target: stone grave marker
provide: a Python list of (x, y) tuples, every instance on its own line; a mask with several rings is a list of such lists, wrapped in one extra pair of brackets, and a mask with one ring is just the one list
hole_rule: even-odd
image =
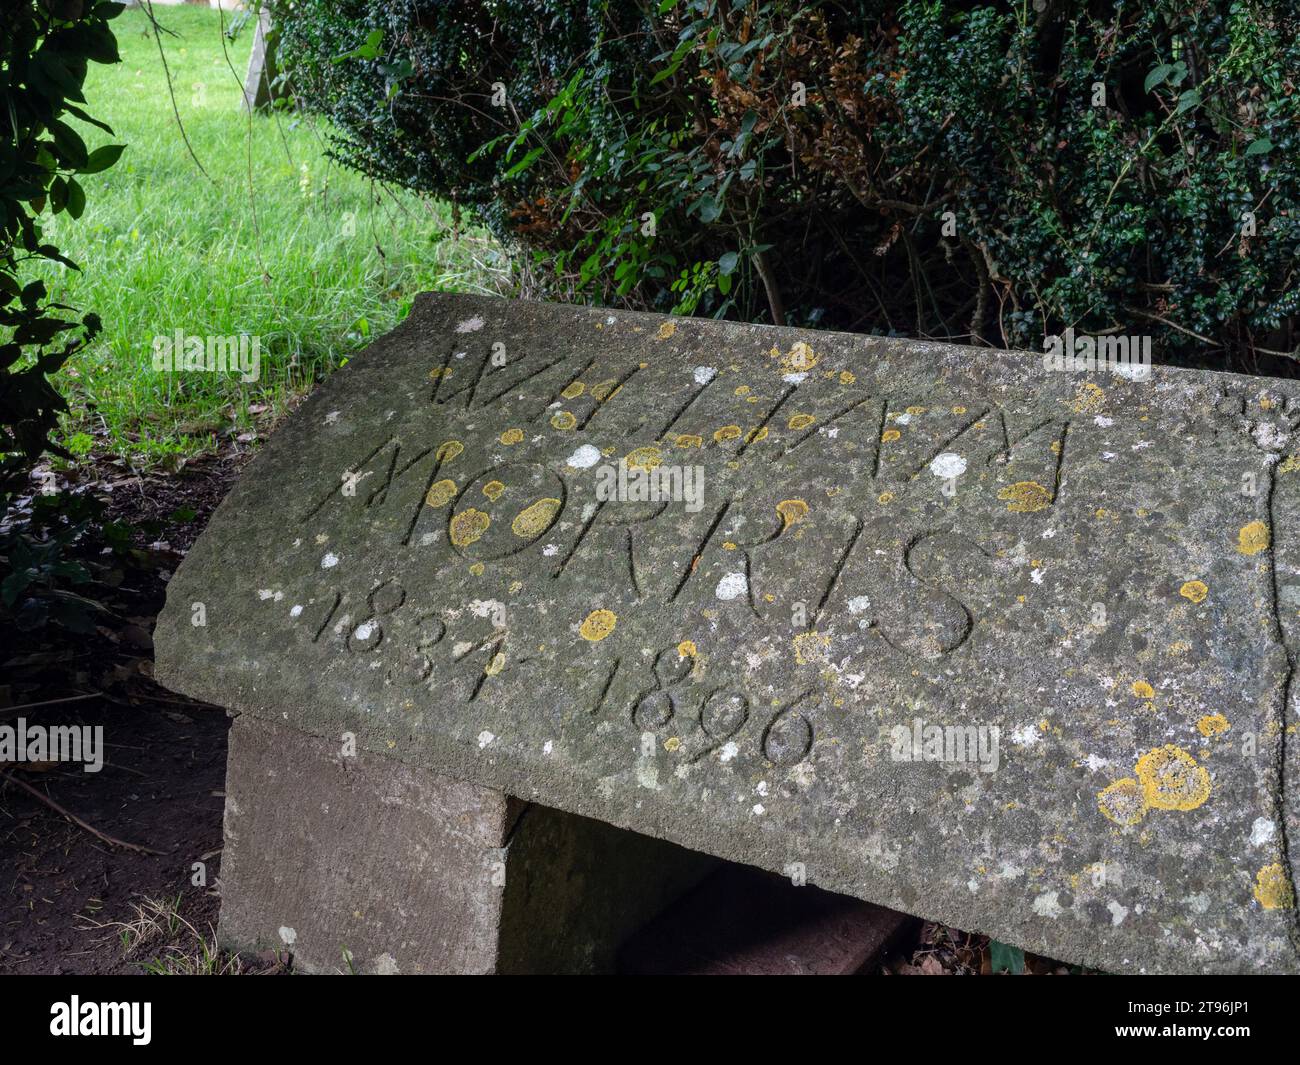
[[(1296, 971), (1294, 869), (1285, 842), (1297, 832), (1295, 659), (1300, 629), (1300, 385), (1156, 367), (1149, 377), (1049, 371), (1039, 355), (444, 294), (420, 296), (407, 320), (324, 383), (282, 427), (228, 497), (173, 580), (156, 638), (161, 681), (238, 713), (230, 763), (222, 931), (235, 944), (294, 934), (308, 964), (327, 968), (343, 947), (371, 968), (486, 969), (564, 964), (512, 933), (511, 876), (556, 899), (606, 893), (576, 912), (622, 915), (623, 926), (554, 925), (582, 945), (584, 965), (697, 873), (675, 847), (655, 853), (601, 836), (608, 825), (769, 870), (1055, 957), (1115, 971)], [(565, 847), (526, 846), (505, 796), (570, 814)]]

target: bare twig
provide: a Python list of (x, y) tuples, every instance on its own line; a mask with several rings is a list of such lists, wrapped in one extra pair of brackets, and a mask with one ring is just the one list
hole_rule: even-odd
[(0, 770), (0, 779), (4, 779), (20, 788), (42, 803), (107, 844), (146, 854), (161, 855), (163, 852), (121, 840), (102, 832), (64, 808), (37, 789), (18, 779), (7, 772)]
[(190, 142), (181, 119), (175, 97), (172, 79), (159, 33), (159, 27), (153, 13), (152, 0), (144, 0), (144, 5), (157, 43), (167, 82), (171, 104), (176, 121), (188, 153), (198, 169), (210, 182), (216, 183), (207, 172), (198, 159)]

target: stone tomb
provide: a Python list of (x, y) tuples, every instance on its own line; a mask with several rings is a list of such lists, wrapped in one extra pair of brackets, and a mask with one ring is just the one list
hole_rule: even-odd
[(304, 967), (427, 970), (600, 968), (617, 939), (699, 875), (697, 852), (754, 865), (1073, 962), (1119, 971), (1294, 971), (1299, 967), (1289, 838), (1297, 833), (1295, 661), (1300, 633), (1300, 391), (1292, 382), (1156, 368), (1150, 378), (1049, 372), (1030, 354), (450, 295), (424, 295), (406, 320), (315, 391), (240, 480), (173, 580), (156, 638), (161, 681), (237, 713), (229, 772), (221, 936), (234, 945), (289, 943)]

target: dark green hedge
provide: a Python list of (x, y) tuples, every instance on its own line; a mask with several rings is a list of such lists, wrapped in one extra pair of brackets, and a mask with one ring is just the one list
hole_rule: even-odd
[[(284, 64), (303, 105), (333, 118), (337, 157), (369, 174), (466, 205), (525, 254), (535, 277), (555, 296), (697, 313), (1034, 347), (1060, 329), (1154, 335), (1157, 359), (1279, 371), (1299, 343), (1300, 33), (1296, 3), (1223, 0), (951, 3), (887, 0), (834, 3), (596, 0), (490, 2), (405, 0), (275, 0)], [(491, 99), (497, 82), (506, 87), (504, 108)]]

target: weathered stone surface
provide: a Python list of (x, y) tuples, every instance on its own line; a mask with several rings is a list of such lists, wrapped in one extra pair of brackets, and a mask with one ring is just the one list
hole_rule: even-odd
[[(267, 445), (174, 578), (157, 635), (159, 676), (177, 689), (326, 738), (353, 731), (366, 751), (779, 872), (803, 862), (809, 882), (1066, 959), (1118, 970), (1295, 970), (1298, 964), (1287, 828), (1296, 833), (1294, 662), (1300, 638), (1300, 462), (1290, 456), (1300, 390), (1293, 383), (1157, 368), (1150, 380), (1046, 372), (1035, 355), (445, 295), (421, 297), (406, 322), (325, 383)], [(631, 455), (632, 463), (703, 466), (702, 505), (598, 500), (600, 467)], [(895, 727), (998, 727), (997, 761), (900, 760)]]
[(453, 780), (375, 753), (341, 756), (339, 744), (243, 715), (232, 724), (222, 874), (221, 943), (235, 950), (277, 949), (291, 955), (296, 971), (323, 973), (583, 973), (612, 971), (616, 949), (639, 924), (654, 916), (716, 865), (710, 858), (600, 822), (509, 799), (497, 791)]

